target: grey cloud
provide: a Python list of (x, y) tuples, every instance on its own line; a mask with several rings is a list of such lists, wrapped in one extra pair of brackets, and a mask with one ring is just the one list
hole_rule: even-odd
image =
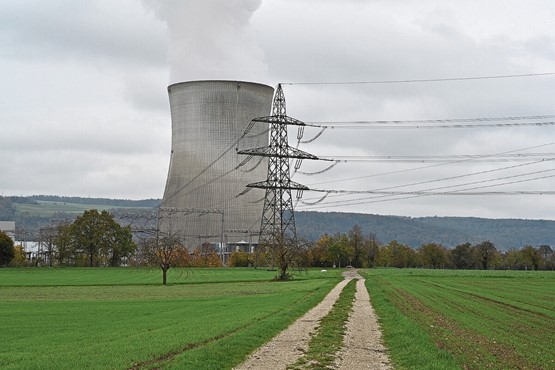
[(119, 6), (108, 6), (100, 1), (77, 2), (64, 0), (44, 1), (23, 0), (3, 5), (0, 15), (0, 29), (3, 34), (2, 42), (4, 46), (2, 54), (4, 58), (21, 59), (79, 59), (89, 62), (108, 60), (121, 60), (132, 65), (162, 65), (165, 61), (166, 40), (163, 27), (159, 26), (144, 13), (134, 11), (132, 7), (124, 7), (129, 2), (118, 2)]

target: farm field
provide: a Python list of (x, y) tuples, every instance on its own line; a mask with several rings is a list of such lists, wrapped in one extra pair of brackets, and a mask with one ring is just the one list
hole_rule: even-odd
[[(57, 213), (63, 212), (64, 213), (79, 215), (83, 213), (85, 210), (96, 209), (99, 211), (108, 210), (119, 208), (132, 208), (130, 207), (120, 207), (111, 205), (93, 204), (82, 204), (65, 202), (51, 201), (40, 201), (36, 201), (35, 204), (21, 203), (14, 203), (13, 205), (17, 213), (27, 213), (34, 216), (45, 217), (50, 217)], [(132, 207), (135, 209), (151, 209), (148, 207)]]
[(0, 331), (0, 368), (12, 369), (29, 368), (53, 369), (120, 368), (180, 368), (213, 369), (229, 368), (241, 362), (247, 354), (272, 337), (321, 300), (329, 290), (341, 280), (340, 271), (330, 271), (324, 274), (315, 270), (297, 274), (295, 280), (286, 283), (270, 282), (276, 271), (245, 269), (173, 269), (169, 271), (168, 286), (160, 286), (161, 274), (159, 270), (124, 268), (69, 268), (45, 269), (0, 269), (0, 313), (2, 320)]
[(363, 272), (373, 305), (380, 319), (385, 341), (396, 369), (426, 368), (431, 369), (459, 368), (472, 369), (542, 369), (555, 368), (555, 273), (548, 271), (478, 271), (395, 269), (376, 269)]

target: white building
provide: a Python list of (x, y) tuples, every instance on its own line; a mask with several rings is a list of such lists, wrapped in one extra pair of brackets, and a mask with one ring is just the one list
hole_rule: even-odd
[(15, 241), (15, 232), (16, 228), (15, 225), (15, 221), (0, 221), (0, 231), (3, 231)]

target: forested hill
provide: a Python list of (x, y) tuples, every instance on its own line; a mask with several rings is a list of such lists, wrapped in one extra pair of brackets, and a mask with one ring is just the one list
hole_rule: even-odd
[(555, 221), (543, 220), (501, 219), (490, 219), (467, 217), (424, 217), (418, 218), (364, 214), (347, 213), (295, 212), (298, 236), (306, 239), (315, 240), (325, 233), (330, 234), (347, 232), (355, 225), (359, 225), (365, 235), (373, 233), (378, 240), (385, 243), (394, 240), (415, 247), (431, 242), (440, 243), (448, 248), (467, 242), (474, 244), (487, 240), (493, 241), (498, 250), (506, 250), (513, 247), (520, 248), (526, 245), (538, 246), (544, 244), (555, 246)]
[[(474, 244), (487, 240), (492, 241), (499, 250), (506, 250), (513, 247), (520, 248), (526, 245), (538, 246), (543, 244), (555, 246), (555, 221), (511, 219), (489, 219), (466, 217), (424, 217), (418, 218), (348, 213), (295, 212), (298, 236), (310, 240), (318, 240), (324, 233), (331, 234), (347, 232), (355, 225), (359, 225), (365, 235), (373, 233), (379, 242), (386, 243), (395, 240), (413, 247), (418, 247), (424, 243), (437, 242), (449, 248), (467, 242)], [(32, 230), (36, 229), (51, 222), (53, 218), (68, 216), (75, 217), (88, 209), (110, 210), (122, 208), (151, 209), (159, 206), (161, 199), (134, 200), (37, 195), (26, 197), (0, 197), (0, 221), (16, 221), (17, 226)]]

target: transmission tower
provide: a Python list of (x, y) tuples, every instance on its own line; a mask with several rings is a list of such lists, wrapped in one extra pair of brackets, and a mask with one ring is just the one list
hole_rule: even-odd
[(270, 125), (270, 133), (269, 146), (238, 151), (239, 154), (268, 157), (268, 167), (267, 180), (259, 182), (248, 184), (247, 188), (261, 188), (266, 190), (258, 245), (270, 247), (280, 245), (287, 239), (296, 245), (297, 239), (291, 191), (297, 189), (297, 197), (301, 196), (302, 192), (310, 189), (304, 185), (291, 181), (290, 176), (290, 159), (296, 159), (295, 169), (299, 167), (303, 159), (317, 160), (319, 158), (311, 154), (289, 146), (288, 142), (287, 129), (289, 125), (299, 126), (299, 135), (302, 135), (305, 123), (287, 116), (285, 99), (281, 84), (278, 84), (273, 102), (272, 115), (253, 119), (247, 128), (245, 134), (257, 123), (265, 123)]

